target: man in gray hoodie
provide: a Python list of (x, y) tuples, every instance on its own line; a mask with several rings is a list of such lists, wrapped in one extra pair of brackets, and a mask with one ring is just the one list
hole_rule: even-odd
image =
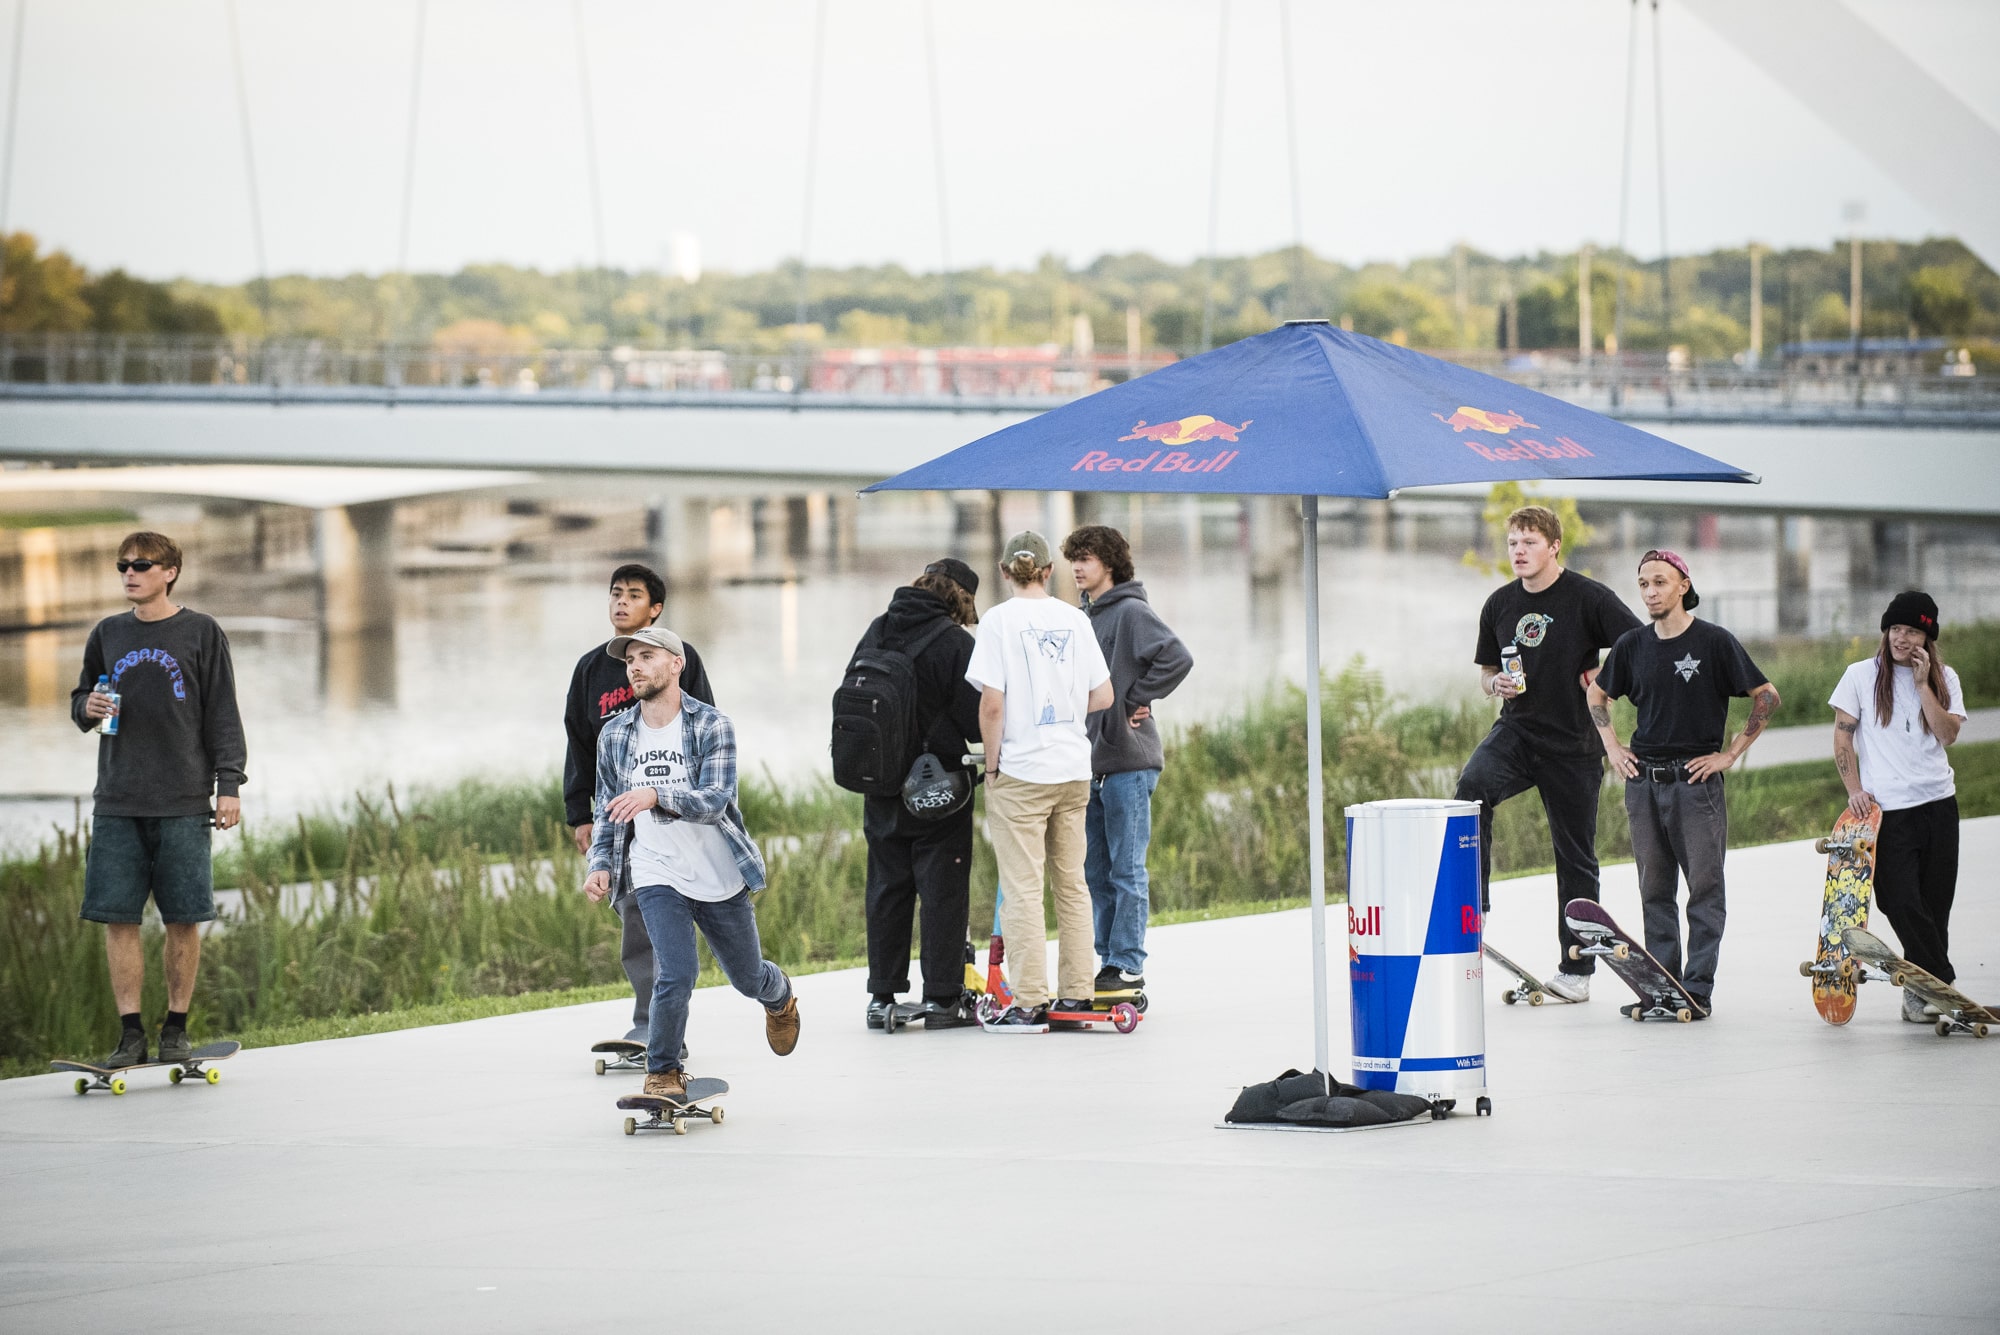
[(1178, 687), (1194, 665), (1190, 652), (1150, 606), (1143, 585), (1136, 580), (1129, 544), (1118, 530), (1094, 524), (1071, 532), (1062, 547), (1109, 668), (1116, 699), (1112, 707), (1089, 716), (1093, 776), (1086, 825), (1086, 878), (1092, 898), (1096, 952), (1102, 965), (1094, 983), (1098, 994), (1142, 992), (1150, 889), (1146, 861), (1151, 829), (1150, 800), (1163, 768), (1163, 747), (1151, 707)]

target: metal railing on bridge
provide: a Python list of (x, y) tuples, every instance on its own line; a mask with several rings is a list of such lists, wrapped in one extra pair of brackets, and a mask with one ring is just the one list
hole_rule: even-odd
[[(595, 348), (405, 346), (327, 341), (0, 334), (0, 398), (263, 400), (306, 402), (743, 404), (809, 399), (825, 406), (891, 403), (918, 406), (1046, 406), (1152, 371), (1177, 359), (1171, 352), (1075, 354), (1056, 347), (826, 348), (767, 352), (626, 346)], [(1437, 355), (1561, 398), (1634, 420), (1833, 422), (2000, 427), (2000, 377), (1909, 373), (1844, 375), (1778, 367), (1747, 369), (1729, 362), (1682, 365), (1657, 352), (1581, 357), (1575, 353), (1468, 350)]]

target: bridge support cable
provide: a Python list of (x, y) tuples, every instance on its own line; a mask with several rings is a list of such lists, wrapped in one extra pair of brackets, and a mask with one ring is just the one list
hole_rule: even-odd
[(1219, 0), (1216, 76), (1212, 141), (1211, 185), (1206, 253), (1204, 267), (1204, 289), (1201, 334), (1202, 351), (1209, 351), (1213, 345), (1214, 317), (1214, 275), (1218, 236), (1220, 185), (1223, 157), (1223, 139), (1229, 17), (1229, 0)]
[(1637, 0), (1630, 0), (1628, 11), (1628, 32), (1623, 133), (1621, 148), (1619, 207), (1614, 287), (1612, 379), (1610, 389), (1611, 406), (1615, 409), (1622, 401), (1622, 360), (1626, 347), (1625, 322), (1626, 265), (1629, 241), (1629, 212), (1631, 183), (1632, 136), (1635, 113), (1636, 61), (1640, 21)]
[(1278, 11), (1279, 15), (1286, 117), (1291, 212), (1293, 228), (1292, 295), (1287, 304), (1286, 317), (1304, 318), (1309, 315), (1305, 293), (1303, 229), (1298, 125), (1294, 71), (1290, 0), (1280, 0)]
[(385, 340), (389, 354), (385, 361), (385, 378), (392, 389), (401, 382), (401, 359), (394, 354), (403, 336), (404, 291), (410, 284), (409, 253), (427, 18), (427, 0), (416, 0), (414, 40), (406, 133), (405, 155), (396, 265), (397, 283), (392, 289), (390, 318)]
[(245, 169), (246, 186), (256, 266), (259, 277), (260, 305), (264, 339), (268, 342), (274, 335), (271, 313), (271, 286), (265, 243), (258, 177), (244, 63), (242, 54), (236, 0), (224, 0)]
[(1650, 0), (1652, 12), (1656, 147), (1656, 163), (1662, 285), (1662, 337), (1668, 353), (1668, 363), (1664, 380), (1666, 408), (1670, 414), (1673, 408), (1672, 327), (1673, 313), (1671, 275), (1671, 257), (1668, 238), (1664, 124), (1663, 63), (1659, 0)]
[[(802, 338), (807, 316), (809, 293), (809, 260), (819, 136), (820, 107), (823, 79), (827, 0), (816, 0), (806, 124), (807, 135), (795, 321), (798, 337)], [(796, 384), (802, 385), (804, 368), (801, 364)]]
[(593, 286), (600, 317), (604, 321), (607, 338), (610, 334), (611, 314), (605, 286), (606, 244), (591, 77), (588, 59), (582, 0), (571, 0), (579, 94), (585, 142), (587, 172), (595, 247), (596, 267)]
[(956, 313), (948, 219), (946, 160), (942, 123), (939, 69), (935, 37), (933, 0), (924, 0), (922, 7), (924, 43), (928, 82), (940, 248), (944, 294), (944, 309), (941, 332), (946, 343), (952, 340)]

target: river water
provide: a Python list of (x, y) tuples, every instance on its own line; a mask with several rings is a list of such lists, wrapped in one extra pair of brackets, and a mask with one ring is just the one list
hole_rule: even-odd
[[(362, 636), (328, 635), (317, 617), (317, 585), (297, 572), (190, 572), (183, 602), (219, 617), (231, 640), (249, 749), (246, 819), (253, 825), (337, 805), (356, 792), (547, 775), (562, 763), (564, 691), (577, 656), (606, 637), (604, 588), (615, 563), (647, 555), (644, 511), (617, 481), (516, 487), (501, 516), (561, 510), (567, 522), (538, 525), (530, 542), (497, 534), (403, 554), (392, 628)], [(947, 551), (992, 571), (990, 528), (966, 537), (948, 500), (887, 495), (862, 501), (851, 546), (809, 548), (783, 531), (783, 506), (766, 507), (717, 542), (731, 553), (700, 586), (672, 590), (663, 620), (701, 648), (721, 706), (736, 721), (743, 770), (797, 783), (825, 773), (830, 696), (856, 639), (896, 586)], [(1361, 655), (1399, 697), (1415, 700), (1471, 695), (1478, 675), (1470, 663), (1477, 610), (1497, 578), (1463, 563), (1467, 548), (1483, 542), (1476, 506), (1460, 501), (1416, 501), (1387, 506), (1327, 502), (1322, 523), (1322, 657), (1330, 669)], [(1280, 683), (1302, 681), (1304, 618), (1296, 549), (1261, 548), (1233, 499), (1117, 498), (1099, 519), (1127, 529), (1152, 603), (1192, 648), (1196, 669), (1159, 712), (1168, 727), (1230, 714)], [(89, 622), (0, 635), (0, 731), (8, 758), (0, 777), (0, 844), (19, 847), (72, 818), (93, 784), (96, 746), (70, 724), (66, 711)], [(1574, 561), (1627, 594), (1636, 553), (1658, 543), (1688, 551), (1710, 615), (1749, 636), (1771, 631), (1776, 559), (1774, 520), (1754, 515), (1640, 515), (1602, 521), (1600, 540)], [(2000, 535), (1988, 528), (1923, 530), (1917, 554), (1950, 619), (2000, 614)], [(1816, 536), (1811, 579), (1820, 631), (1871, 616), (1872, 592), (1848, 593), (1848, 534), (1823, 521)], [(1067, 519), (1034, 496), (1008, 496), (999, 517), (1009, 529)], [(116, 573), (104, 570), (106, 597), (117, 608)], [(994, 599), (996, 575), (982, 588), (981, 607)]]

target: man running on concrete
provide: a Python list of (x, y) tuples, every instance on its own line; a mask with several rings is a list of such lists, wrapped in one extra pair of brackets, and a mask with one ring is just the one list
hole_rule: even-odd
[(1111, 674), (1115, 705), (1086, 719), (1092, 746), (1092, 780), (1087, 814), (1085, 874), (1092, 901), (1096, 953), (1101, 965), (1094, 984), (1100, 994), (1144, 989), (1145, 938), (1149, 913), (1149, 880), (1146, 862), (1151, 832), (1151, 799), (1163, 767), (1163, 745), (1151, 708), (1184, 681), (1194, 664), (1190, 652), (1151, 607), (1143, 584), (1136, 579), (1129, 543), (1117, 529), (1096, 525), (1079, 528), (1064, 541), (1063, 550)]
[[(1703, 1011), (1709, 1010), (1726, 914), (1724, 870), (1727, 824), (1723, 774), (1749, 749), (1781, 702), (1778, 694), (1731, 632), (1691, 616), (1698, 601), (1687, 563), (1673, 551), (1653, 550), (1641, 557), (1639, 589), (1652, 623), (1621, 636), (1587, 691), (1590, 714), (1614, 771), (1626, 780), (1625, 799), (1642, 901), (1647, 951), (1682, 982)], [(1611, 720), (1610, 701), (1629, 697), (1639, 710), (1631, 748), (1621, 745)], [(1729, 700), (1746, 694), (1755, 700), (1742, 732), (1724, 748)], [(1686, 967), (1682, 966), (1678, 879), (1684, 875), (1688, 885)], [(1620, 1009), (1629, 1016), (1638, 1003)]]
[(153, 898), (165, 927), (163, 957), (168, 997), (156, 1055), (162, 1062), (185, 1061), (192, 1050), (186, 1030), (200, 957), (200, 924), (215, 919), (209, 830), (234, 828), (240, 821), (239, 787), (245, 780), (245, 747), (228, 641), (213, 618), (171, 602), (184, 554), (172, 538), (139, 531), (124, 539), (116, 562), (131, 611), (98, 622), (87, 639), (82, 670), (71, 698), (72, 719), (86, 733), (115, 717), (117, 732), (101, 735), (81, 918), (104, 923), (111, 985), (122, 1025), (121, 1040), (102, 1065), (119, 1069), (149, 1059), (141, 1009), (145, 970), (140, 926), (147, 898)]
[[(564, 770), (565, 821), (571, 828), (579, 854), (589, 852), (596, 817), (593, 804), (597, 739), (606, 720), (631, 706), (633, 699), (624, 663), (608, 653), (602, 644), (581, 656), (573, 672), (563, 716), (567, 740)], [(624, 635), (653, 624), (662, 612), (665, 596), (664, 580), (649, 567), (633, 562), (616, 568), (610, 578), (609, 615), (614, 635)], [(645, 1041), (655, 972), (653, 952), (635, 901), (629, 895), (618, 900), (621, 922), (621, 963), (634, 992), (633, 1017), (627, 1040)], [(683, 642), (686, 660), (679, 685), (689, 695), (712, 707), (716, 702), (702, 662), (693, 645)]]
[(595, 824), (585, 889), (592, 900), (636, 898), (658, 965), (650, 1011), (645, 1094), (675, 1099), (685, 1098), (684, 1041), (689, 1001), (699, 973), (696, 928), (733, 986), (766, 1008), (766, 1039), (774, 1053), (787, 1056), (796, 1045), (801, 1022), (790, 979), (763, 955), (750, 893), (765, 886), (764, 864), (737, 806), (737, 756), (733, 726), (726, 716), (683, 692), (684, 646), (672, 630), (652, 625), (612, 639), (606, 651), (624, 661), (637, 706), (607, 720), (598, 744)]
[[(1597, 668), (1599, 652), (1641, 623), (1609, 588), (1561, 566), (1562, 525), (1557, 515), (1543, 506), (1517, 509), (1507, 520), (1507, 548), (1517, 578), (1491, 594), (1482, 609), (1474, 658), (1482, 670), (1482, 690), (1503, 701), (1500, 717), (1461, 772), (1455, 797), (1480, 802), (1481, 907), (1489, 909), (1493, 813), (1498, 804), (1533, 787), (1538, 791), (1549, 823), (1557, 874), (1556, 919), (1561, 961), (1547, 989), (1568, 1002), (1587, 1002), (1595, 959), (1568, 960), (1568, 946), (1580, 944), (1564, 922), (1563, 905), (1573, 898), (1599, 899), (1599, 879), (1595, 843), (1603, 761), (1585, 706), (1583, 687)], [(1516, 648), (1522, 680), (1501, 669), (1504, 648)]]

